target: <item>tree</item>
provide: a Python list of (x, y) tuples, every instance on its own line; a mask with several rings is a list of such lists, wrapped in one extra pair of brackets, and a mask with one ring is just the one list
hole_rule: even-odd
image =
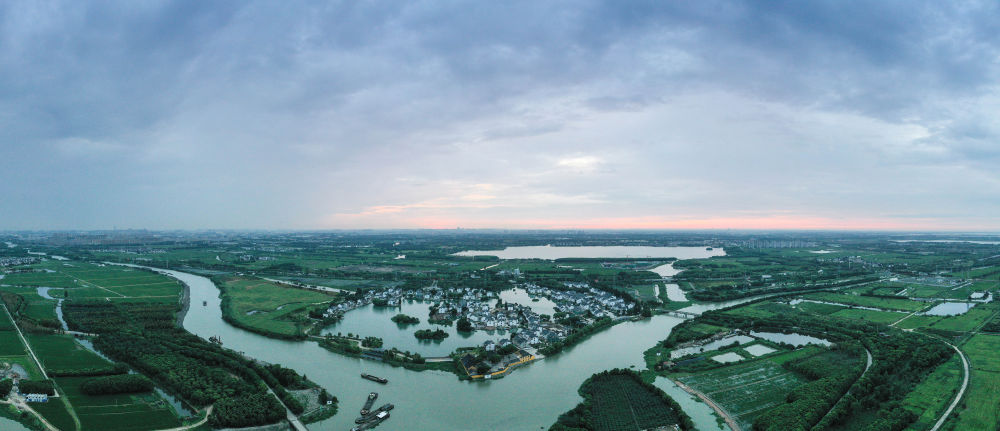
[(473, 328), (471, 322), (464, 316), (457, 320), (456, 329), (461, 332), (472, 332)]

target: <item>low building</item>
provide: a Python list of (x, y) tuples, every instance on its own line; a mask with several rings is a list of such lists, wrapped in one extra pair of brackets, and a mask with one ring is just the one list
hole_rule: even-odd
[(48, 395), (46, 394), (30, 393), (25, 395), (26, 402), (48, 402)]

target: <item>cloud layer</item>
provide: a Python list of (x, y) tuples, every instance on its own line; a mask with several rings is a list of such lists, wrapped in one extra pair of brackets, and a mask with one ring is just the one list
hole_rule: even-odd
[(386, 227), (615, 228), (830, 228), (1000, 230), (1000, 34), (997, 2), (482, 2), (15, 2), (0, 4), (0, 229), (145, 227), (154, 228), (382, 228)]

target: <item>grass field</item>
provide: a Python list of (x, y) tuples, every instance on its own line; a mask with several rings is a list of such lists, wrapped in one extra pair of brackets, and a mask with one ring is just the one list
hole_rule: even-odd
[(850, 295), (828, 292), (818, 292), (805, 295), (802, 298), (837, 303), (876, 308), (887, 310), (907, 311), (909, 312), (921, 310), (928, 305), (925, 303), (902, 298), (897, 299), (855, 295)]
[(303, 330), (296, 316), (300, 316), (310, 307), (331, 301), (334, 296), (315, 291), (281, 286), (264, 280), (239, 278), (226, 281), (223, 286), (230, 305), (225, 310), (229, 317), (243, 324), (271, 332), (288, 335), (297, 335)]
[(941, 365), (912, 391), (903, 401), (904, 407), (918, 415), (919, 419), (915, 423), (910, 425), (909, 430), (927, 430), (931, 428), (951, 401), (962, 383), (962, 365), (961, 360), (956, 354), (947, 362)]
[(970, 364), (970, 380), (968, 390), (960, 405), (958, 417), (954, 422), (954, 430), (996, 430), (1000, 424), (1000, 358), (997, 354), (1000, 350), (1000, 336), (979, 334), (970, 338), (968, 342), (959, 347), (967, 354)]
[(906, 313), (898, 312), (877, 311), (861, 309), (845, 309), (834, 313), (830, 316), (862, 320), (866, 320), (871, 322), (887, 324), (892, 323), (906, 316)]
[(33, 349), (47, 371), (52, 370), (73, 371), (71, 370), (101, 368), (111, 363), (90, 351), (75, 341), (72, 336), (51, 334), (27, 334), (27, 338)]
[(751, 361), (684, 376), (677, 377), (678, 380), (700, 391), (719, 404), (746, 429), (750, 429), (753, 419), (769, 409), (784, 403), (788, 392), (807, 381), (792, 372), (783, 368), (778, 364), (791, 359), (784, 356), (802, 357), (801, 353), (794, 351), (764, 359)]
[(34, 403), (30, 406), (61, 431), (72, 431), (76, 429), (75, 423), (62, 400), (58, 398), (52, 398), (49, 402), (43, 403)]
[(137, 269), (113, 265), (102, 265), (77, 262), (70, 263), (50, 261), (35, 265), (35, 269), (53, 272), (40, 272), (8, 274), (4, 279), (5, 284), (25, 286), (43, 286), (61, 288), (50, 291), (50, 295), (57, 298), (109, 298), (113, 299), (129, 297), (162, 298), (175, 299), (181, 291), (182, 287), (179, 282), (163, 275)]

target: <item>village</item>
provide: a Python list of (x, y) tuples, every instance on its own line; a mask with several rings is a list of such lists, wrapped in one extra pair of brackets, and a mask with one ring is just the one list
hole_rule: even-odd
[[(481, 378), (503, 374), (515, 367), (542, 357), (539, 351), (550, 345), (562, 342), (577, 329), (586, 327), (601, 319), (624, 319), (634, 312), (635, 304), (610, 293), (592, 287), (585, 283), (568, 283), (563, 283), (564, 289), (555, 289), (530, 283), (512, 283), (512, 288), (523, 290), (531, 300), (527, 304), (504, 301), (498, 292), (470, 287), (441, 288), (435, 284), (415, 290), (392, 288), (367, 292), (332, 305), (324, 312), (323, 317), (328, 319), (343, 318), (347, 312), (370, 304), (379, 307), (399, 307), (405, 300), (431, 304), (427, 318), (429, 322), (449, 326), (457, 323), (457, 329), (462, 332), (485, 331), (500, 331), (505, 337), (483, 342), (479, 345), (460, 349), (463, 353), (460, 361), (472, 378)], [(530, 305), (543, 298), (552, 302), (553, 315), (541, 313)]]

